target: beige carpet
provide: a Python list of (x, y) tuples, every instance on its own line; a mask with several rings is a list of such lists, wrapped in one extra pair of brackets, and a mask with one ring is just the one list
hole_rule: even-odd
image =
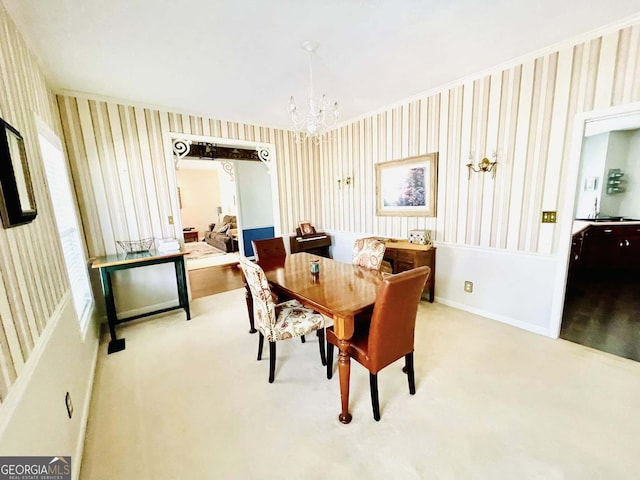
[(445, 306), (422, 302), (416, 329), (416, 395), (410, 397), (400, 361), (379, 373), (381, 422), (372, 420), (367, 371), (352, 363), (351, 392), (352, 424), (343, 426), (337, 419), (340, 404), (338, 375), (329, 382), (320, 363), (316, 336), (302, 344), (296, 340), (279, 342), (275, 384), (268, 384), (268, 347), (261, 362), (256, 362), (257, 336), (249, 334), (243, 289), (194, 300), (190, 322), (179, 312), (117, 328), (127, 342), (127, 350), (108, 356), (104, 339), (100, 349), (81, 475), (81, 480), (248, 479), (577, 479), (637, 479), (640, 468), (640, 364), (561, 340), (549, 339)]

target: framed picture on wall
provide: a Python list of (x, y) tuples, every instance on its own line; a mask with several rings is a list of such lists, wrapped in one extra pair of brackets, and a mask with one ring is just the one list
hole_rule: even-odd
[(0, 216), (5, 229), (30, 222), (35, 218), (37, 213), (35, 199), (31, 181), (23, 138), (18, 131), (6, 122), (0, 118)]
[(437, 181), (437, 167), (438, 153), (429, 154), (394, 161), (375, 163), (376, 175), (376, 214), (380, 216), (419, 216), (436, 217)]

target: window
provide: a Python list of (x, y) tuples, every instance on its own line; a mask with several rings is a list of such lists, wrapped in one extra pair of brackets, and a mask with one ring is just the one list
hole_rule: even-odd
[(39, 138), (46, 175), (61, 243), (75, 308), (80, 324), (82, 335), (86, 332), (91, 312), (93, 308), (93, 298), (87, 268), (87, 264), (81, 238), (79, 224), (75, 208), (68, 168), (61, 148), (40, 133)]

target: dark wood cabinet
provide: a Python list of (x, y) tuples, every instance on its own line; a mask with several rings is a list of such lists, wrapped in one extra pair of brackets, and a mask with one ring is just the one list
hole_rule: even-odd
[(581, 268), (596, 270), (624, 270), (640, 268), (640, 225), (598, 225), (590, 227), (584, 232), (579, 260)]
[(412, 244), (407, 241), (398, 241), (386, 241), (384, 259), (390, 263), (394, 273), (398, 273), (421, 266), (429, 266), (431, 269), (431, 273), (423, 291), (429, 293), (429, 302), (434, 302), (434, 297), (436, 266), (435, 256), (436, 252), (436, 248), (431, 246)]

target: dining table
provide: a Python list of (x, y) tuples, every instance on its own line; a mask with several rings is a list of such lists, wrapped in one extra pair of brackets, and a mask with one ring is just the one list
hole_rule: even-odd
[[(276, 292), (297, 300), (304, 305), (317, 311), (333, 320), (335, 333), (339, 341), (338, 373), (340, 382), (341, 410), (338, 419), (344, 424), (349, 424), (352, 418), (349, 410), (350, 357), (347, 353), (354, 330), (355, 321), (372, 310), (378, 289), (383, 278), (381, 272), (304, 252), (291, 254), (284, 257), (267, 259), (258, 262), (263, 269), (272, 289)], [(311, 271), (319, 270), (316, 274)]]

